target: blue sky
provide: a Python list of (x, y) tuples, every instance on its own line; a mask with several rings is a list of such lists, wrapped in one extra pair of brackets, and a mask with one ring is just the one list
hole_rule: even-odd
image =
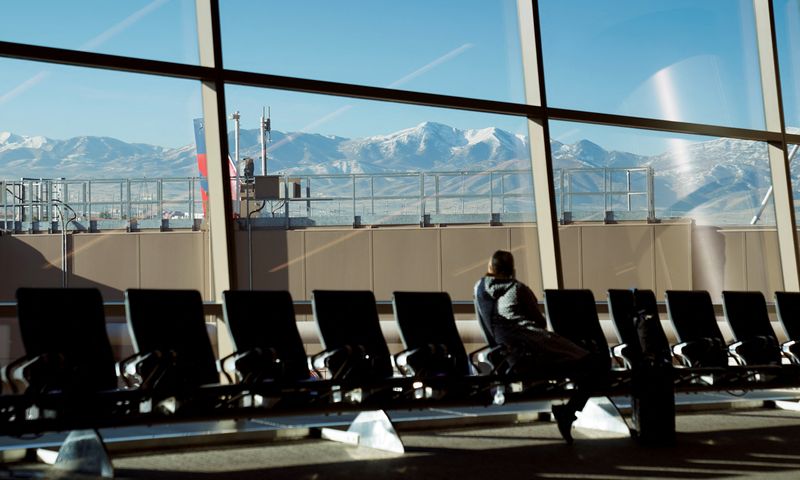
[[(230, 68), (516, 102), (524, 101), (515, 0), (410, 0), (399, 2), (356, 0), (341, 2), (310, 0), (306, 2), (221, 0), (224, 62)], [(593, 0), (541, 0), (544, 54), (549, 104), (553, 106), (753, 128), (763, 128), (751, 0), (616, 0), (610, 3)], [(0, 131), (64, 138), (79, 135), (107, 135), (125, 140), (173, 147), (192, 143), (191, 119), (201, 114), (199, 88), (196, 82), (0, 59)], [(62, 2), (32, 0), (6, 3), (0, 22), (0, 39), (197, 64), (193, 0), (147, 0)], [(271, 106), (274, 128), (285, 131), (301, 130), (352, 137), (389, 133), (425, 121), (436, 121), (462, 128), (498, 127), (525, 134), (524, 119), (232, 86), (226, 90), (229, 111), (241, 110), (243, 128), (256, 128), (262, 105)], [(798, 46), (800, 0), (775, 0), (788, 123), (800, 126), (798, 100)], [(553, 136), (564, 143), (588, 138), (607, 148), (654, 154), (667, 147), (662, 135), (558, 122), (553, 125)]]

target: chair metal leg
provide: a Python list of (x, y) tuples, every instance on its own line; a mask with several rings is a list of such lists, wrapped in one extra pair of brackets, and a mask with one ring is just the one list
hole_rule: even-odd
[(343, 431), (329, 428), (321, 428), (321, 435), (324, 439), (396, 453), (404, 453), (404, 446), (390, 419), (384, 410), (361, 412), (353, 421), (347, 431)]
[(89, 430), (75, 430), (70, 433), (59, 450), (53, 468), (63, 471), (106, 478), (113, 478), (114, 474), (113, 467), (104, 443), (96, 429)]

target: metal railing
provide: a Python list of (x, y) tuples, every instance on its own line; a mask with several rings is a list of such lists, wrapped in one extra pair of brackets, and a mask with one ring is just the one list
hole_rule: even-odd
[[(535, 221), (531, 170), (476, 171), (285, 175), (281, 177), (282, 198), (264, 202), (238, 203), (242, 223), (248, 219), (247, 211), (261, 210), (249, 216), (255, 226), (300, 226), (323, 225), (472, 223)], [(79, 230), (130, 228), (196, 227), (203, 216), (199, 177), (131, 179), (27, 179), (0, 181), (0, 227), (17, 232), (56, 231), (70, 223), (67, 228)], [(615, 216), (654, 220), (653, 171), (650, 167), (630, 168), (580, 168), (555, 170), (556, 194), (561, 221), (567, 223), (574, 220), (609, 220)]]
[(560, 169), (555, 171), (556, 185), (556, 195), (559, 205), (560, 220), (563, 224), (576, 220), (601, 220), (612, 223), (618, 216), (628, 216), (639, 220), (643, 215), (647, 221), (656, 221), (654, 191), (654, 173), (652, 167), (628, 167), (624, 168), (584, 168)]

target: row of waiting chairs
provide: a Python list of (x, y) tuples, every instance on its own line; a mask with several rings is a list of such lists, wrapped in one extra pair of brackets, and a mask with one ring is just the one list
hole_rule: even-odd
[[(201, 297), (197, 291), (167, 290), (127, 290), (126, 295), (127, 319), (135, 355), (115, 365), (105, 328), (101, 293), (93, 289), (20, 289), (17, 294), (19, 323), (26, 356), (3, 368), (4, 381), (18, 394), (25, 388), (40, 392), (74, 389), (97, 391), (116, 388), (121, 377), (127, 387), (194, 386), (219, 383), (220, 372), (244, 384), (272, 380), (305, 380), (313, 376), (294, 318), (294, 306), (289, 292), (251, 291), (229, 291), (224, 294), (225, 323), (230, 330), (235, 353), (217, 361), (207, 335)], [(395, 292), (393, 304), (405, 350), (392, 358), (380, 328), (374, 296), (370, 291), (314, 291), (312, 306), (324, 351), (310, 359), (315, 370), (334, 379), (376, 380), (393, 377), (396, 367), (407, 376), (467, 376), (475, 372), (504, 374), (502, 354), (488, 329), (483, 329), (489, 348), (468, 356), (456, 328), (450, 297), (445, 293)], [(764, 296), (757, 292), (724, 292), (723, 303), (737, 341), (728, 347), (719, 329), (710, 296), (704, 291), (667, 291), (667, 308), (680, 342), (671, 351), (688, 367), (727, 367), (730, 354), (742, 365), (780, 365), (782, 352), (769, 321)], [(595, 300), (590, 290), (547, 290), (544, 297), (547, 317), (554, 330), (590, 350), (611, 355), (597, 315)], [(634, 318), (643, 314), (659, 318), (653, 291), (610, 290), (608, 298), (611, 314), (622, 344), (612, 350), (630, 366), (642, 352)], [(800, 338), (800, 294), (780, 293), (776, 297), (779, 314), (790, 340), (782, 349), (791, 360), (797, 363), (796, 343)]]
[[(665, 296), (668, 315), (680, 343), (672, 346), (672, 352), (680, 364), (687, 367), (725, 367), (732, 363), (744, 366), (780, 365), (784, 363), (800, 364), (800, 358), (797, 343), (800, 338), (800, 292), (775, 292), (775, 302), (777, 314), (789, 340), (781, 345), (770, 321), (765, 296), (759, 291), (723, 291), (722, 296), (723, 311), (735, 338), (731, 344), (727, 343), (720, 330), (711, 297), (707, 291), (668, 291)], [(636, 359), (623, 347), (640, 342), (639, 333), (629, 319), (632, 315), (643, 314), (659, 319), (656, 300), (652, 290), (608, 290), (609, 311), (623, 346), (613, 349), (628, 365)], [(663, 331), (657, 334), (666, 339)]]

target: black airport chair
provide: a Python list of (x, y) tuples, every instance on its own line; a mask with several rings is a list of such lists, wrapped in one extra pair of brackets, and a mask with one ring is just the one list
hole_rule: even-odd
[(780, 365), (782, 357), (781, 350), (774, 331), (770, 323), (765, 299), (762, 293), (757, 291), (723, 291), (723, 306), (726, 317), (737, 341), (728, 347), (730, 352), (742, 365)]
[(669, 343), (660, 321), (656, 297), (653, 291), (648, 289), (608, 289), (608, 302), (611, 319), (619, 338), (622, 343), (612, 349), (615, 356), (623, 358), (629, 368), (642, 360), (645, 355), (651, 360), (657, 358), (662, 362), (671, 361), (671, 352)]
[(553, 331), (585, 349), (595, 356), (596, 361), (604, 362), (603, 369), (611, 369), (611, 354), (597, 314), (595, 299), (590, 289), (546, 289), (544, 297), (546, 315)]
[(781, 349), (790, 359), (793, 363), (800, 364), (800, 292), (775, 292), (775, 298), (777, 315), (788, 337), (788, 341), (782, 344)]
[(470, 362), (456, 326), (450, 295), (445, 292), (393, 292), (393, 309), (404, 347), (403, 351), (395, 355), (395, 363), (400, 371), (408, 376), (446, 376), (450, 375), (465, 376), (470, 374)]
[(98, 289), (90, 288), (21, 288), (16, 291), (18, 317), (21, 336), (26, 355), (3, 368), (3, 375), (14, 393), (85, 393), (117, 389), (118, 383), (112, 349), (106, 331), (102, 297)]
[(685, 366), (695, 367), (724, 368), (728, 366), (728, 351), (726, 343), (718, 326), (711, 298), (707, 291), (690, 291), (666, 290), (666, 296), (668, 315), (673, 324), (680, 343), (673, 346), (673, 352)]
[(158, 390), (165, 393), (180, 392), (200, 386), (219, 383), (216, 360), (206, 329), (202, 298), (197, 290), (128, 289), (125, 293), (126, 316), (135, 354), (119, 364), (120, 375), (130, 387)]
[(219, 360), (220, 370), (226, 374), (231, 381), (234, 375), (240, 383), (255, 383), (267, 381), (292, 381), (309, 379), (310, 375), (306, 353), (296, 324), (293, 301), (289, 291), (224, 291), (223, 296), (223, 315), (232, 340), (234, 353)]
[(370, 291), (313, 290), (312, 295), (312, 307), (324, 351), (312, 357), (312, 365), (320, 376), (324, 376), (326, 370), (332, 380), (348, 380), (356, 382), (366, 382), (382, 380), (393, 377), (394, 371), (389, 351), (381, 329), (374, 294)]

